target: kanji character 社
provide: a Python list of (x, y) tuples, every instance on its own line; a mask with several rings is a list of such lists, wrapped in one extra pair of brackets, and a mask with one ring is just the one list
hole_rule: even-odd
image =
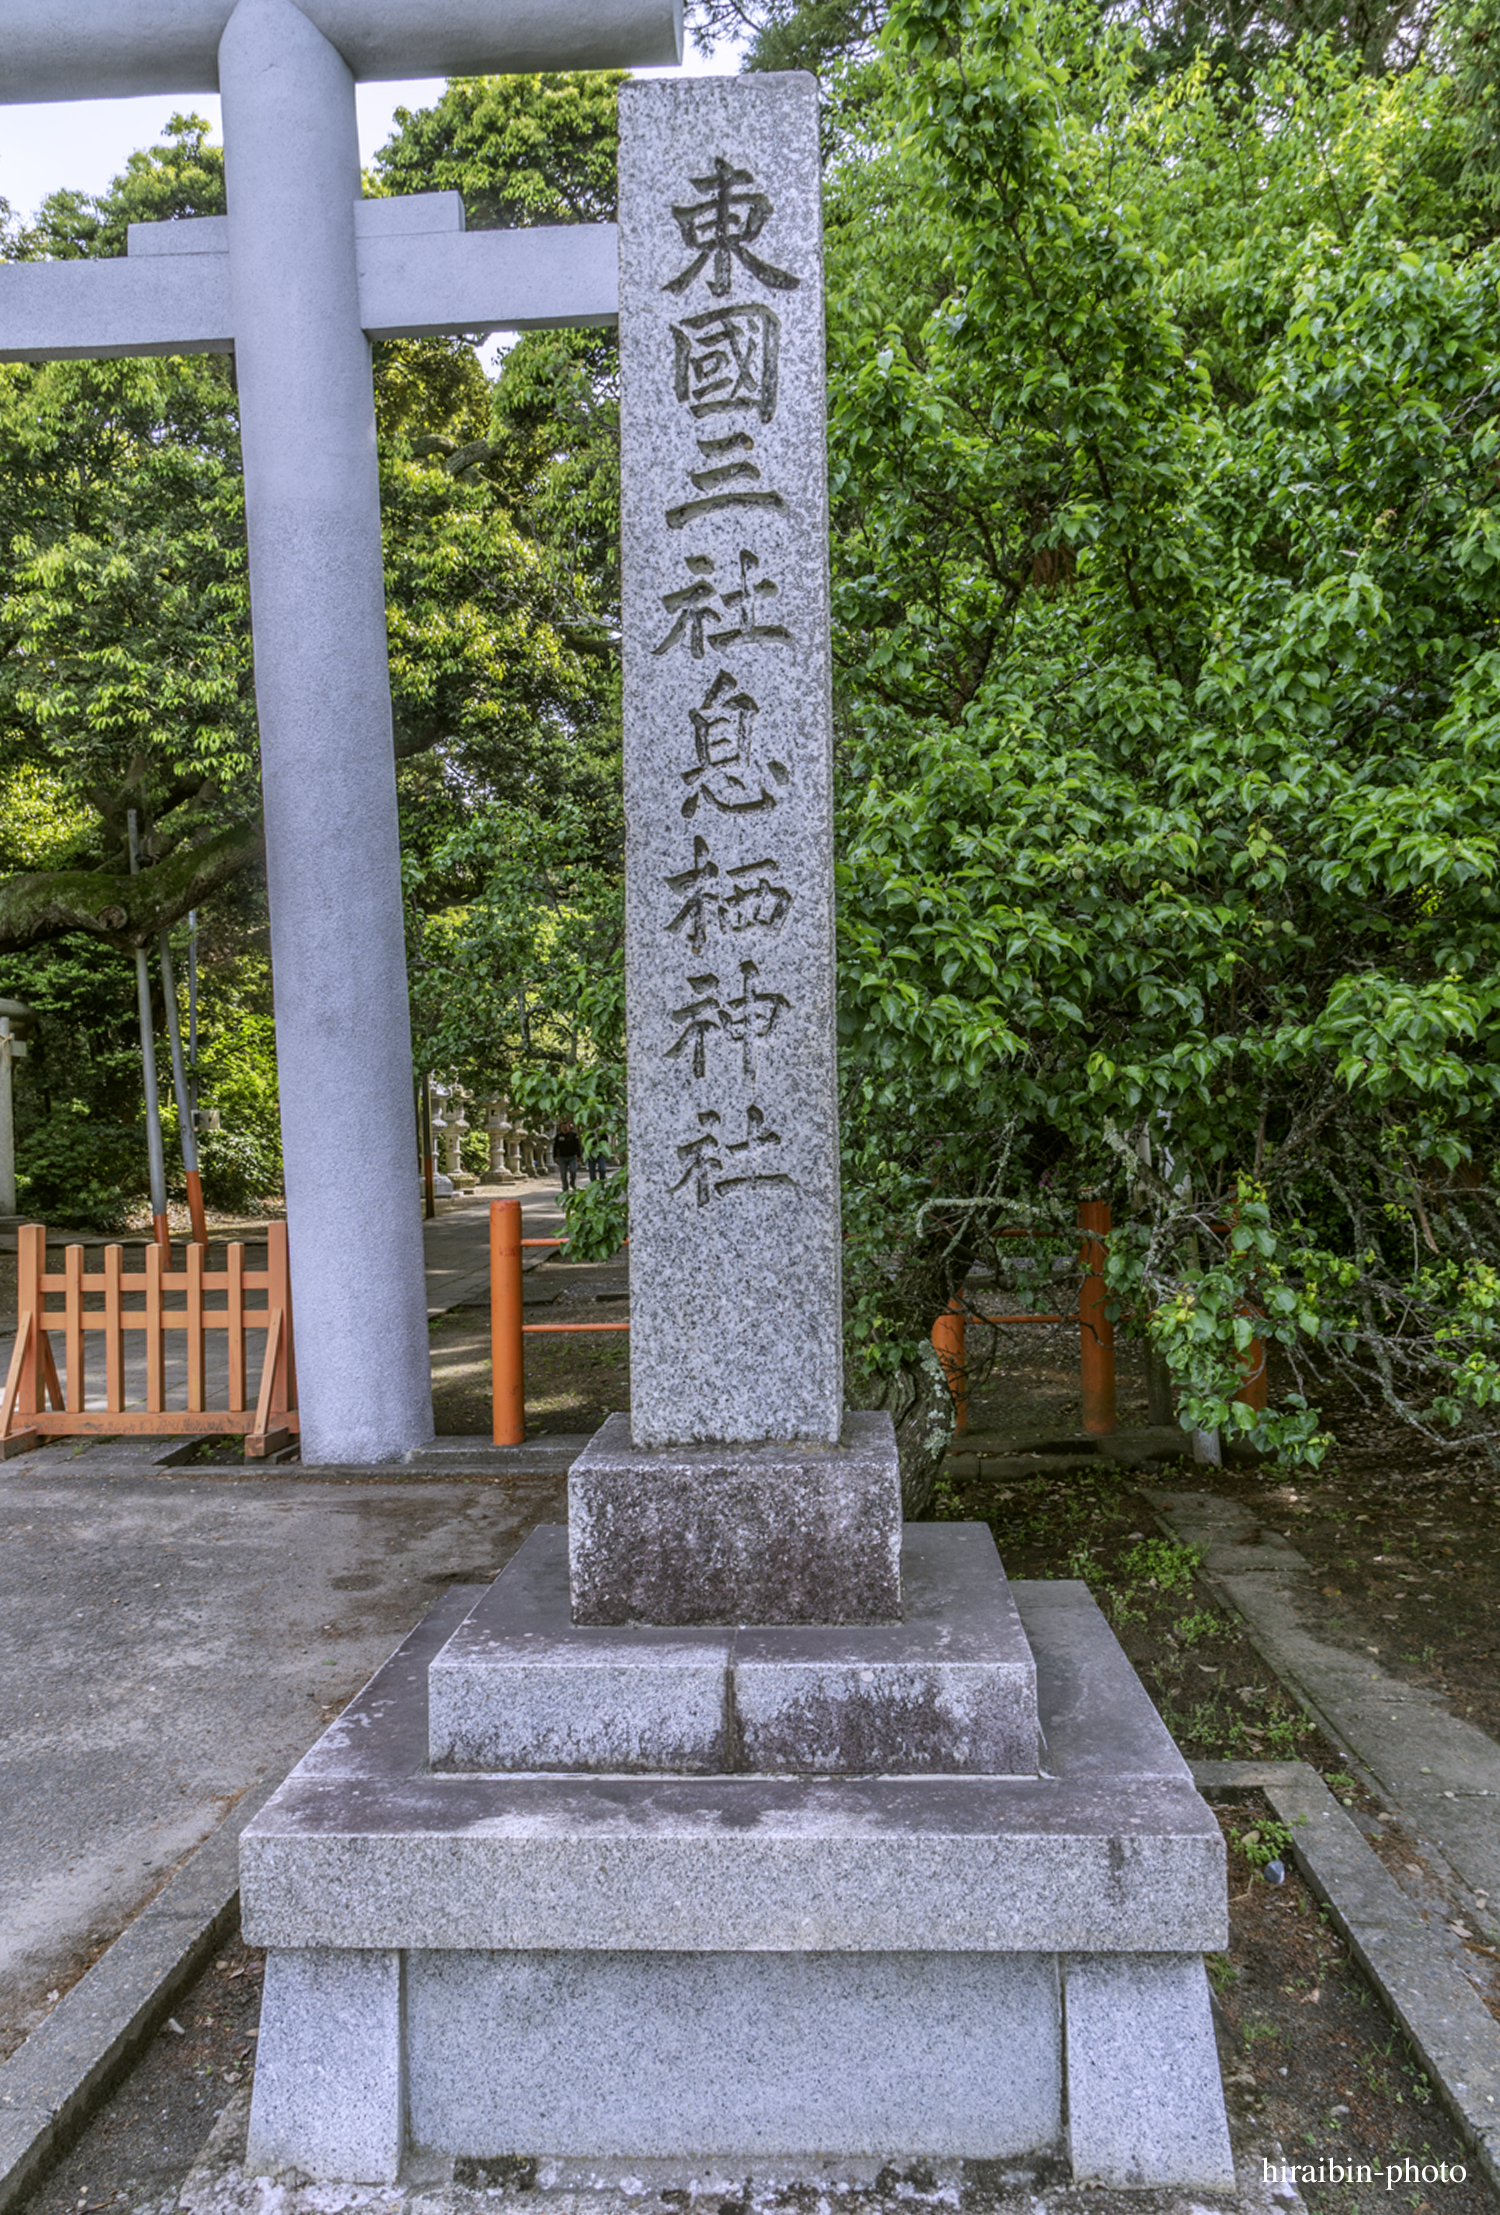
[[(652, 653), (658, 657), (685, 640), (693, 658), (704, 658), (705, 641), (716, 650), (731, 643), (777, 642), (790, 643), (792, 634), (785, 626), (760, 621), (757, 604), (774, 598), (780, 589), (772, 579), (753, 579), (752, 572), (760, 567), (759, 557), (744, 547), (739, 554), (740, 587), (719, 595), (708, 579), (716, 565), (710, 556), (686, 556), (686, 566), (695, 580), (688, 586), (661, 597), (664, 610), (677, 618)], [(717, 630), (707, 629), (713, 621), (725, 626)]]

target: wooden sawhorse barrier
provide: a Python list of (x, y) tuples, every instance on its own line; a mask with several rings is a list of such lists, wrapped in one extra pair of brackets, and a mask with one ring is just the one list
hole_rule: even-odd
[[(244, 1436), (247, 1458), (263, 1458), (290, 1443), (298, 1429), (286, 1223), (268, 1225), (266, 1270), (247, 1270), (243, 1242), (228, 1245), (224, 1270), (209, 1271), (205, 1245), (187, 1245), (183, 1269), (172, 1270), (158, 1244), (145, 1247), (141, 1273), (125, 1273), (121, 1245), (105, 1246), (102, 1272), (86, 1274), (84, 1245), (67, 1246), (63, 1274), (47, 1274), (45, 1227), (25, 1224), (18, 1233), (18, 1329), (0, 1409), (0, 1460), (63, 1436)], [(228, 1407), (211, 1410), (207, 1404), (206, 1334), (213, 1329), (227, 1334)], [(144, 1334), (146, 1407), (125, 1407), (125, 1334)], [(167, 1334), (183, 1334), (186, 1354), (186, 1406), (166, 1407)], [(86, 1353), (90, 1333), (103, 1336), (104, 1406), (88, 1405)], [(245, 1331), (267, 1332), (255, 1406), (249, 1407)], [(60, 1331), (65, 1344), (66, 1394), (61, 1387), (50, 1337)], [(224, 1307), (207, 1307), (206, 1296), (223, 1293)], [(265, 1294), (260, 1306), (246, 1303), (250, 1291)], [(48, 1298), (61, 1294), (62, 1307), (49, 1309)], [(86, 1300), (102, 1297), (102, 1307), (89, 1308)]]

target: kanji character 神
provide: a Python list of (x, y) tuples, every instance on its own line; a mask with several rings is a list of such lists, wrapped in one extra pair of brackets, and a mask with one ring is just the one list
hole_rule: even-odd
[(721, 997), (719, 976), (712, 974), (693, 975), (687, 980), (693, 999), (671, 1012), (671, 1020), (685, 1026), (666, 1052), (666, 1058), (678, 1059), (691, 1052), (693, 1077), (700, 1079), (706, 1074), (708, 1041), (717, 1031), (741, 1048), (743, 1074), (755, 1079), (758, 1041), (771, 1035), (781, 1014), (791, 1005), (785, 995), (760, 988), (758, 967), (752, 960), (740, 963), (742, 992), (731, 998)]

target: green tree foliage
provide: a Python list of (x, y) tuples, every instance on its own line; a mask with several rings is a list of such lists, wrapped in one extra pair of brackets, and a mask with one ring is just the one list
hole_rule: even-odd
[[(223, 1178), (245, 1189), (276, 1170), (265, 1114), (270, 1006), (237, 417), (230, 364), (214, 358), (0, 368), (0, 934), (8, 987), (44, 1010), (46, 1034), (22, 1092), (22, 1171), (40, 1177), (71, 1117), (83, 1150), (105, 1129), (132, 1130), (140, 1154), (138, 1063), (133, 1056), (133, 949), (195, 908), (208, 913), (205, 1002), (222, 1001), (221, 1090)], [(587, 823), (597, 853), (617, 849), (614, 522), (617, 511), (612, 343), (604, 334), (555, 333), (521, 343), (493, 385), (463, 340), (404, 342), (375, 350), (399, 793), (417, 900), (445, 913), (469, 879), (434, 864), (474, 808), (528, 809), (543, 828), (557, 809)], [(572, 220), (568, 190), (589, 189), (590, 145), (607, 107), (612, 188), (612, 80), (576, 79), (454, 87), (443, 108), (449, 121), (478, 104), (497, 131), (488, 183), (507, 176), (534, 220)], [(29, 228), (10, 221), (2, 245), (12, 256), (68, 258), (120, 253), (127, 223), (220, 211), (223, 163), (199, 118), (174, 118), (162, 145), (134, 156), (106, 195), (55, 194)], [(529, 118), (535, 157), (556, 129), (561, 190), (544, 207), (535, 178), (511, 176)], [(97, 1176), (48, 1171), (47, 1195), (133, 1184), (114, 1155)], [(399, 137), (377, 190), (455, 181), (405, 173)], [(144, 868), (130, 875), (125, 831), (130, 810), (139, 818)], [(89, 1022), (80, 1023), (81, 976), (94, 978)]]
[[(504, 720), (498, 685), (476, 706), (461, 765), (441, 746), (402, 773), (403, 825), (417, 1062), (480, 1091), (503, 1091), (518, 1111), (541, 1119), (572, 1111), (586, 1130), (619, 1145), (624, 1090), (619, 881), (623, 840), (619, 771), (618, 601), (619, 461), (617, 358), (613, 332), (564, 330), (526, 334), (507, 351), (480, 419), (461, 432), (406, 437), (411, 487), (458, 484), (479, 542), (503, 527), (533, 581), (531, 606), (488, 619), (496, 659), (528, 673), (531, 690)], [(604, 221), (614, 216), (618, 73), (455, 81), (431, 110), (398, 113), (398, 133), (375, 163), (385, 189), (460, 189), (471, 228)], [(411, 635), (430, 668), (434, 630), (420, 591), (407, 575), (392, 579), (393, 643)], [(443, 544), (443, 589), (451, 584), (452, 544)]]
[[(944, 1287), (1004, 1220), (1064, 1224), (1080, 1189), (1111, 1193), (1126, 1221), (1111, 1262), (1126, 1321), (1166, 1349), (1195, 1422), (1255, 1424), (1234, 1393), (1257, 1311), (1311, 1392), (1334, 1358), (1413, 1416), (1476, 1414), (1500, 1387), (1491, 1320), (1499, 1222), (1488, 1183), (1500, 1079), (1496, 989), (1497, 564), (1494, 249), (1467, 243), (1451, 81), (1422, 69), (1382, 78), (1324, 47), (1263, 65), (1250, 98), (1223, 92), (1205, 60), (1152, 86), (1132, 39), (1061, 3), (1024, 11), (979, 0), (898, 0), (879, 106), (867, 86), (830, 176), (836, 614), (843, 717), (842, 931), (857, 1330), (876, 1361), (913, 1342)], [(1292, 1405), (1257, 1428), (1258, 1440), (1318, 1454), (1314, 1416)]]

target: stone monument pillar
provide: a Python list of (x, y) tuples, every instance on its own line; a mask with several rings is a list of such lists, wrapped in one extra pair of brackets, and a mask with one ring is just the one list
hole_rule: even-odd
[(1010, 1585), (985, 1525), (902, 1525), (891, 1418), (844, 1411), (841, 1395), (817, 93), (807, 76), (629, 83), (621, 94), (620, 195), (631, 1159), (632, 1413), (610, 1418), (569, 1473), (569, 1525), (536, 1530), (488, 1592), (452, 1591), (243, 1833), (244, 1935), (269, 1949), (248, 2162), (343, 2181), (392, 2181), (408, 2154), (532, 2158), (541, 2184), (725, 2192), (866, 2182), (888, 2162), (958, 2175), (963, 2162), (1069, 2163), (1077, 2182), (1226, 2189), (1233, 2181), (1202, 1953), (1228, 1935), (1219, 1827), (1082, 1584)]
[(833, 924), (832, 773), (820, 160), (812, 79), (750, 77), (622, 91), (620, 149), (623, 613), (631, 1272), (631, 1414), (606, 1424), (570, 1480), (573, 1603), (579, 1622), (894, 1621), (900, 1609), (900, 1485), (889, 1421), (844, 1413)]

